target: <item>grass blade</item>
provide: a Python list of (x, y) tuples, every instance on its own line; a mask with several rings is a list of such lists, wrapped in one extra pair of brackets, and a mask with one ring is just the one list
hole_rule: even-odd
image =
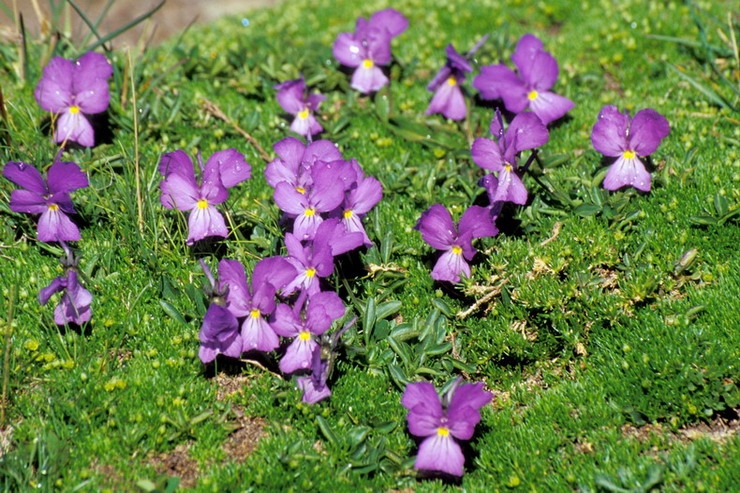
[[(96, 28), (96, 27), (79, 6), (72, 0), (66, 0), (69, 4), (75, 11), (83, 21), (88, 27), (93, 35), (100, 41), (101, 37)], [(102, 48), (106, 51), (109, 51), (104, 44)]]
[(707, 97), (711, 101), (723, 108), (733, 111), (737, 110), (720, 95), (713, 90), (702, 84), (690, 76), (682, 72), (675, 66), (669, 63), (668, 66), (670, 68), (678, 75)]
[(163, 0), (150, 10), (118, 29), (101, 38), (87, 47), (83, 52), (91, 51), (102, 45), (106, 42), (116, 37), (132, 28), (143, 21), (149, 18), (165, 4), (165, 0)]

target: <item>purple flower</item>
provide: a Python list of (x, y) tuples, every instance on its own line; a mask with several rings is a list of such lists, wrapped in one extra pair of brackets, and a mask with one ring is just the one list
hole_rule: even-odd
[(333, 215), (340, 218), (346, 227), (348, 232), (360, 232), (363, 236), (363, 243), (368, 247), (372, 245), (363, 225), (362, 218), (382, 199), (382, 186), (380, 182), (373, 177), (366, 177), (361, 167), (353, 158), (349, 163), (354, 170), (356, 180), (347, 193), (340, 209), (336, 211)]
[(219, 265), (219, 272), (220, 284), (222, 291), (228, 286), (228, 292), (226, 296), (226, 306), (229, 312), (236, 317), (245, 317), (241, 327), (241, 351), (257, 350), (266, 352), (271, 351), (279, 346), (279, 339), (266, 320), (275, 309), (276, 305), (274, 298), (277, 290), (281, 289), (296, 275), (296, 271), (288, 261), (281, 257), (270, 257), (262, 260), (255, 265), (252, 276), (251, 286), (248, 284), (244, 268), (239, 261), (222, 259)]
[(340, 33), (333, 46), (333, 53), (336, 59), (342, 64), (356, 69), (352, 77), (351, 87), (363, 93), (370, 93), (378, 90), (388, 83), (388, 79), (379, 67), (391, 63), (391, 42), (392, 38), (404, 32), (408, 26), (408, 20), (399, 12), (390, 8), (374, 13), (368, 21), (363, 18), (357, 18), (355, 33)]
[(503, 121), (499, 111), (492, 120), (490, 130), (496, 141), (477, 137), (472, 146), (471, 153), (474, 162), (483, 169), (498, 172), (497, 188), (491, 199), (491, 203), (502, 201), (507, 201), (522, 205), (527, 202), (527, 192), (520, 178), (516, 173), (517, 155), (521, 151), (538, 147), (546, 143), (550, 137), (546, 127), (534, 113), (519, 113), (512, 121), (504, 134)]
[(639, 157), (645, 157), (653, 153), (661, 143), (662, 139), (669, 135), (670, 127), (667, 119), (652, 109), (644, 109), (637, 112), (634, 118), (630, 118), (629, 112), (621, 113), (616, 106), (606, 105), (601, 109), (596, 123), (593, 128), (591, 136), (592, 143), (595, 149), (606, 156), (619, 158), (610, 166), (603, 183), (604, 189), (615, 190), (627, 185), (642, 191), (649, 192), (651, 188), (651, 177)]
[(74, 206), (69, 195), (74, 190), (87, 187), (88, 183), (87, 177), (76, 163), (55, 161), (47, 171), (47, 180), (44, 180), (38, 170), (31, 165), (20, 162), (9, 162), (3, 169), (3, 177), (24, 188), (11, 192), (10, 209), (14, 211), (35, 214), (41, 214), (37, 228), (39, 240), (44, 242), (61, 241), (78, 241), (81, 237), (77, 227), (66, 215), (76, 213)]
[(327, 384), (329, 369), (329, 362), (321, 357), (321, 347), (317, 345), (313, 350), (311, 367), (312, 371), (309, 376), (301, 377), (296, 380), (298, 387), (303, 392), (302, 401), (309, 404), (314, 404), (322, 400), (331, 396), (331, 391)]
[(402, 405), (409, 410), (407, 421), (410, 433), (416, 436), (425, 437), (420, 446), (414, 467), (418, 469), (438, 471), (462, 477), (464, 470), (464, 458), (461, 448), (455, 440), (469, 440), (473, 436), (475, 427), (480, 420), (480, 409), (492, 400), (493, 395), (483, 389), (483, 383), (459, 385), (459, 378), (441, 401), (432, 384), (426, 382), (412, 383), (408, 384), (401, 400)]
[(165, 178), (160, 184), (162, 194), (160, 198), (162, 203), (166, 208), (192, 212), (189, 217), (189, 235), (186, 244), (191, 245), (196, 241), (209, 236), (219, 236), (226, 237), (228, 233), (223, 217), (214, 206), (223, 202), (228, 198), (227, 188), (235, 185), (249, 178), (252, 172), (243, 155), (232, 149), (215, 153), (209, 158), (204, 168), (199, 154), (198, 159), (202, 174), (202, 185), (198, 184), (191, 158), (182, 150), (164, 154), (160, 162), (159, 171)]
[(77, 272), (74, 269), (68, 268), (65, 277), (57, 277), (46, 287), (39, 292), (38, 300), (41, 305), (45, 305), (53, 294), (57, 292), (63, 292), (60, 302), (56, 307), (54, 313), (54, 320), (57, 325), (64, 325), (71, 322), (80, 325), (91, 319), (91, 310), (90, 305), (93, 298), (90, 292), (79, 284)]
[(511, 58), (518, 70), (518, 75), (504, 65), (481, 66), (481, 73), (473, 80), (473, 86), (479, 90), (483, 99), (502, 99), (507, 110), (514, 113), (520, 113), (529, 107), (545, 125), (560, 118), (574, 107), (574, 103), (568, 99), (549, 91), (558, 78), (558, 65), (554, 57), (543, 49), (543, 43), (534, 35), (526, 34), (519, 41)]
[(458, 120), (465, 118), (467, 111), (461, 85), (465, 78), (465, 73), (472, 73), (472, 68), (466, 58), (459, 54), (451, 43), (446, 47), (447, 61), (444, 67), (440, 69), (434, 78), (427, 87), (428, 91), (435, 92), (425, 115), (440, 113), (449, 119)]
[(274, 89), (278, 90), (277, 99), (282, 109), (295, 117), (291, 125), (291, 130), (303, 136), (314, 135), (324, 130), (312, 113), (317, 110), (320, 103), (324, 101), (326, 97), (318, 93), (306, 95), (305, 81), (302, 75), (299, 79), (290, 80), (274, 86)]
[(204, 319), (199, 336), (201, 343), (199, 350), (199, 357), (203, 363), (208, 363), (216, 359), (218, 354), (222, 354), (234, 358), (239, 358), (243, 350), (243, 345), (236, 317), (227, 309), (216, 302), (212, 302), (209, 306)]
[(43, 75), (35, 89), (35, 98), (43, 110), (59, 114), (54, 137), (56, 142), (73, 141), (91, 148), (94, 144), (94, 130), (84, 115), (100, 113), (106, 110), (109, 104), (109, 92), (107, 79), (112, 75), (112, 67), (105, 57), (97, 53), (89, 52), (74, 62), (57, 56), (52, 59), (43, 70)]
[(315, 162), (330, 162), (341, 160), (342, 156), (335, 144), (327, 140), (319, 140), (306, 145), (298, 139), (293, 137), (288, 137), (276, 143), (273, 147), (278, 157), (269, 163), (265, 170), (265, 177), (269, 185), (275, 188), (279, 182), (287, 182), (299, 191), (303, 190), (311, 184), (310, 170)]
[(341, 300), (336, 293), (328, 291), (315, 294), (307, 298), (307, 306), (305, 310), (305, 316), (301, 317), (302, 307), (298, 303), (293, 309), (284, 303), (277, 307), (275, 318), (271, 325), (275, 332), (280, 336), (294, 339), (280, 362), (280, 370), (284, 373), (291, 373), (301, 369), (308, 369), (311, 365), (312, 355), (318, 344), (315, 339), (329, 329), (333, 321), (343, 316), (345, 312), (345, 308)]
[(296, 235), (289, 233), (285, 234), (285, 243), (289, 255), (287, 259), (295, 268), (298, 274), (284, 287), (283, 294), (289, 295), (298, 289), (305, 290), (309, 296), (320, 292), (319, 278), (328, 277), (334, 272), (334, 257), (359, 247), (363, 242), (363, 236), (356, 232), (348, 232), (345, 225), (335, 217), (322, 222), (317, 229), (314, 239), (304, 247)]
[(471, 261), (476, 252), (472, 245), (472, 239), (491, 236), (495, 236), (498, 232), (487, 208), (472, 206), (467, 209), (459, 221), (459, 226), (455, 224), (446, 208), (440, 204), (436, 204), (423, 213), (414, 228), (422, 233), (422, 239), (433, 248), (445, 251), (438, 260), (431, 273), (433, 279), (440, 281), (460, 282), (460, 274), (470, 277), (470, 267), (466, 261)]

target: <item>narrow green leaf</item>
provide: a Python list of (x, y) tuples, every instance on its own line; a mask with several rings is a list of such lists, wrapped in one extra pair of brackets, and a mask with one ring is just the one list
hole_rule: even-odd
[(336, 444), (337, 438), (326, 420), (321, 416), (317, 414), (316, 418), (318, 426), (322, 433), (331, 444)]
[(136, 18), (122, 27), (99, 39), (80, 52), (80, 54), (93, 50), (102, 45), (108, 41), (117, 37), (153, 15), (156, 12), (165, 4), (165, 0), (162, 0), (161, 2), (147, 12)]
[(184, 318), (174, 306), (168, 302), (164, 300), (158, 300), (165, 313), (175, 320), (183, 324), (187, 324)]

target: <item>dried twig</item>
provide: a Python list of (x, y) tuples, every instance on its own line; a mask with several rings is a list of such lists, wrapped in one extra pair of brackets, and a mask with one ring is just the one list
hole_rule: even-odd
[(553, 233), (551, 237), (541, 242), (539, 246), (544, 246), (546, 245), (557, 238), (559, 234), (560, 230), (564, 223), (560, 222), (556, 222), (554, 225), (553, 229)]
[(250, 134), (244, 130), (235, 122), (224, 113), (216, 104), (203, 97), (201, 103), (207, 112), (213, 116), (220, 119), (229, 124), (253, 146), (256, 148), (260, 156), (264, 161), (269, 163), (271, 159), (256, 139)]
[(502, 288), (508, 281), (508, 279), (504, 279), (497, 285), (491, 287), (490, 291), (478, 300), (471, 306), (465, 310), (457, 313), (456, 317), (462, 320), (466, 318), (478, 310), (482, 306), (488, 303), (495, 297), (500, 294)]

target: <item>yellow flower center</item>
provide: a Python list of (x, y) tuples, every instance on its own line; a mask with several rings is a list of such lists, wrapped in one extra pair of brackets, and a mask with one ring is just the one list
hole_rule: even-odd
[(452, 248), (452, 252), (455, 254), (459, 255), (462, 253), (462, 249), (460, 246), (454, 245)]
[(306, 277), (308, 277), (310, 278), (315, 276), (316, 272), (317, 271), (313, 268), (308, 268), (306, 271)]
[(457, 85), (457, 82), (455, 78), (453, 77), (449, 77), (447, 80), (447, 84), (450, 86), (454, 86)]
[(529, 100), (533, 101), (534, 100), (538, 97), (538, 92), (535, 90), (533, 90), (529, 92), (527, 96)]
[(306, 341), (311, 339), (310, 333), (307, 331), (301, 331), (300, 333), (299, 331), (298, 338), (301, 340)]
[(512, 167), (510, 163), (505, 163), (504, 167), (506, 172), (510, 172), (512, 171)]
[(80, 112), (80, 108), (77, 106), (71, 106), (69, 109), (70, 113), (75, 114), (79, 113)]
[(304, 214), (308, 217), (314, 216), (316, 211), (312, 208), (309, 208), (305, 210)]
[(199, 209), (203, 209), (208, 208), (208, 203), (206, 199), (199, 199), (197, 203), (197, 208)]
[(365, 68), (369, 69), (374, 67), (374, 63), (372, 60), (368, 59), (364, 59), (362, 62), (362, 66)]
[(56, 211), (59, 210), (59, 206), (56, 204), (49, 204), (48, 206), (48, 210), (52, 211)]
[(250, 312), (250, 316), (255, 319), (260, 318), (261, 314), (259, 310), (257, 309), (252, 309)]
[(437, 434), (438, 436), (442, 436), (444, 437), (449, 435), (449, 429), (445, 427), (439, 427), (437, 430)]
[(295, 190), (300, 193), (303, 194), (305, 194), (305, 189), (301, 187), (296, 187)]
[(623, 152), (623, 157), (626, 159), (633, 159), (636, 157), (636, 153), (634, 151), (630, 150), (627, 150)]
[(308, 118), (309, 114), (309, 110), (307, 109), (303, 109), (303, 110), (299, 112), (297, 116), (302, 119), (304, 119)]
[(343, 216), (346, 219), (352, 218), (353, 214), (352, 210), (349, 209), (344, 211)]

